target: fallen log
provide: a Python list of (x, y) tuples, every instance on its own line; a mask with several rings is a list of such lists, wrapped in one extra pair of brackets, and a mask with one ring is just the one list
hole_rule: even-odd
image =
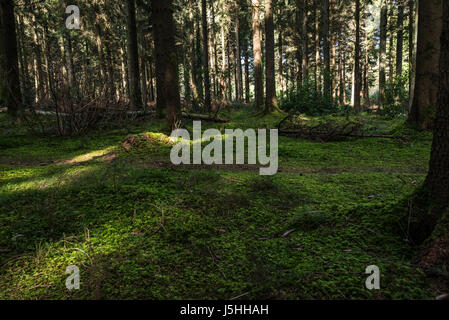
[(214, 122), (221, 123), (225, 123), (229, 122), (229, 119), (221, 118), (217, 116), (213, 116), (202, 114), (191, 114), (184, 112), (182, 112), (182, 116), (187, 119), (194, 120), (201, 120)]

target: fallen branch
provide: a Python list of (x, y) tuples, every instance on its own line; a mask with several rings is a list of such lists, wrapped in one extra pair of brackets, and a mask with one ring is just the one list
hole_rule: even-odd
[(221, 123), (225, 123), (229, 122), (229, 119), (222, 118), (215, 116), (206, 115), (202, 114), (191, 114), (183, 112), (182, 115), (184, 118), (194, 120), (201, 120), (215, 122)]

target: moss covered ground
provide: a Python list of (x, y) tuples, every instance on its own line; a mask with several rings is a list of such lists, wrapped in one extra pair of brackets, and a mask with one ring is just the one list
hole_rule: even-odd
[[(430, 151), (430, 136), (409, 131), (400, 120), (388, 120), (372, 115), (361, 116), (379, 133), (410, 136), (406, 142), (392, 139), (357, 139), (341, 142), (323, 143), (288, 137), (279, 137), (279, 173), (272, 177), (262, 177), (252, 166), (172, 166), (169, 157), (170, 149), (163, 122), (150, 120), (121, 129), (100, 130), (83, 137), (62, 138), (34, 136), (8, 122), (5, 115), (0, 116), (0, 299), (348, 299), (432, 299), (436, 295), (432, 284), (411, 261), (415, 250), (391, 225), (395, 219), (382, 210), (414, 191), (425, 177)], [(243, 111), (233, 111), (227, 124), (204, 124), (203, 128), (273, 128), (283, 115), (256, 118)], [(365, 288), (365, 268), (375, 264), (381, 269), (381, 290), (370, 291)], [(81, 290), (68, 291), (65, 286), (68, 265), (79, 266), (81, 274)], [(127, 152), (120, 144), (131, 135), (137, 142)]]

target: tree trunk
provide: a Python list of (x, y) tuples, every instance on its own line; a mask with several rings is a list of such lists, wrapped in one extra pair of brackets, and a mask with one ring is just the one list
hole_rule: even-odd
[(276, 107), (277, 109), (276, 87), (275, 74), (275, 50), (274, 46), (275, 42), (274, 37), (274, 21), (273, 14), (274, 0), (266, 0), (265, 7), (265, 16), (266, 46), (265, 51), (266, 49), (266, 98), (265, 113), (267, 114), (273, 112)]
[(418, 37), (416, 61), (416, 69), (413, 99), (409, 116), (409, 123), (423, 129), (430, 129), (432, 124), (436, 109), (438, 94), (440, 43), (440, 38), (442, 27), (441, 13), (442, 5), (442, 1), (438, 0), (419, 0), (418, 5), (419, 18), (418, 25)]
[(362, 112), (361, 107), (360, 95), (361, 89), (360, 56), (360, 0), (356, 0), (355, 7), (356, 34), (355, 48), (354, 61), (354, 109), (356, 113)]
[(398, 77), (402, 76), (403, 53), (403, 31), (404, 9), (404, 5), (400, 5), (398, 9), (397, 33), (396, 57), (396, 76)]
[(295, 28), (296, 36), (295, 34), (296, 52), (296, 62), (297, 66), (296, 83), (298, 91), (302, 85), (303, 81), (303, 71), (302, 67), (303, 55), (302, 42), (303, 36), (302, 31), (302, 25), (304, 18), (304, 0), (296, 0), (296, 14)]
[[(427, 207), (412, 213), (418, 217), (414, 219), (410, 231), (410, 235), (414, 242), (420, 244), (434, 234), (430, 248), (435, 243), (436, 249), (433, 253), (431, 248), (430, 253), (432, 261), (438, 260), (440, 254), (444, 260), (447, 261), (449, 237), (447, 224), (448, 220), (442, 220), (443, 216), (449, 217), (449, 132), (449, 60), (449, 2), (445, 1), (442, 3), (443, 9), (443, 23), (441, 39), (441, 52), (439, 60), (439, 95), (437, 103), (437, 109), (434, 124), (434, 133), (431, 156), (428, 175), (422, 189), (416, 198), (419, 199), (427, 197)], [(441, 19), (441, 10), (429, 12), (428, 18)], [(439, 243), (442, 239), (444, 243)], [(420, 11), (420, 15), (424, 12)], [(442, 225), (438, 225), (440, 221)]]
[(207, 15), (207, 0), (202, 0), (201, 5), (202, 3), (202, 20), (203, 42), (203, 59), (204, 83), (205, 95), (204, 106), (207, 111), (211, 112), (211, 94), (209, 62), (209, 43)]
[(249, 70), (249, 59), (248, 44), (245, 39), (245, 46), (244, 50), (245, 58), (245, 103), (249, 104), (250, 100), (250, 89)]
[(175, 23), (173, 17), (173, 0), (152, 0), (152, 6), (153, 28), (153, 34), (155, 46), (156, 58), (157, 95), (157, 103), (158, 113), (166, 112), (167, 119), (169, 127), (173, 129), (177, 127), (178, 123), (180, 108), (180, 100), (178, 70), (178, 61), (175, 44)]
[(308, 66), (308, 54), (309, 56), (308, 47), (308, 36), (307, 27), (308, 19), (307, 10), (308, 0), (302, 0), (302, 12), (303, 10), (302, 17), (301, 33), (302, 39), (301, 37), (302, 46), (301, 44), (302, 54), (302, 78), (304, 84), (308, 79), (309, 75)]
[(199, 89), (197, 75), (197, 63), (195, 45), (195, 25), (194, 4), (194, 0), (190, 0), (188, 6), (189, 14), (188, 33), (189, 45), (188, 47), (190, 64), (191, 70), (190, 69), (191, 77), (191, 81), (190, 86), (191, 84), (192, 98), (192, 102), (194, 105), (199, 98)]
[(320, 45), (320, 33), (319, 12), (320, 14), (319, 7), (319, 1), (321, 0), (314, 0), (315, 2), (315, 56), (315, 86), (318, 92), (321, 92), (321, 81), (320, 70), (321, 70), (320, 66), (321, 62)]
[(332, 96), (331, 69), (330, 68), (330, 41), (329, 36), (330, 38), (329, 31), (329, 0), (322, 0), (322, 33), (323, 49), (324, 67), (324, 71), (323, 93), (326, 98), (330, 100)]
[(130, 102), (131, 106), (141, 110), (142, 107), (142, 101), (140, 85), (140, 79), (139, 64), (138, 53), (137, 32), (136, 19), (135, 0), (127, 0), (127, 30), (128, 52), (128, 74), (129, 78), (130, 98)]
[(237, 98), (237, 102), (241, 102), (243, 97), (243, 93), (242, 72), (241, 56), (240, 37), (240, 5), (238, 1), (237, 1), (236, 5), (235, 20), (235, 34), (236, 48), (235, 52), (236, 70), (237, 80), (236, 78), (237, 84), (236, 83)]
[(408, 42), (409, 48), (409, 90), (410, 94), (412, 91), (412, 82), (414, 71), (413, 73), (414, 65), (414, 42), (415, 34), (414, 29), (415, 31), (414, 22), (414, 6), (415, 0), (409, 0), (408, 4), (409, 10), (409, 24), (408, 28), (409, 34)]
[(5, 93), (5, 103), (8, 112), (13, 118), (17, 119), (22, 111), (19, 70), (18, 61), (18, 56), (16, 32), (16, 26), (14, 12), (14, 0), (1, 0), (0, 4), (1, 12), (1, 38), (2, 52), (0, 52), (3, 56), (4, 66), (5, 70), (1, 76), (5, 78), (4, 83), (6, 84)]
[(386, 58), (387, 36), (387, 27), (388, 13), (387, 0), (382, 0), (381, 5), (380, 31), (380, 37), (379, 60), (379, 98), (378, 102), (379, 108), (382, 108), (384, 101), (385, 96), (386, 76)]
[(254, 66), (255, 90), (255, 105), (256, 109), (261, 108), (263, 104), (263, 98), (264, 94), (263, 89), (263, 81), (262, 58), (262, 48), (261, 37), (260, 4), (260, 0), (252, 0), (252, 16), (253, 38)]

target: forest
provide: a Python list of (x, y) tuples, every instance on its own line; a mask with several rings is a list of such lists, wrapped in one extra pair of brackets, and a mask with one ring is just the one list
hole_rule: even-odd
[(449, 6), (447, 0), (76, 0), (0, 0), (0, 300), (134, 299), (157, 300), (445, 300), (449, 298)]

